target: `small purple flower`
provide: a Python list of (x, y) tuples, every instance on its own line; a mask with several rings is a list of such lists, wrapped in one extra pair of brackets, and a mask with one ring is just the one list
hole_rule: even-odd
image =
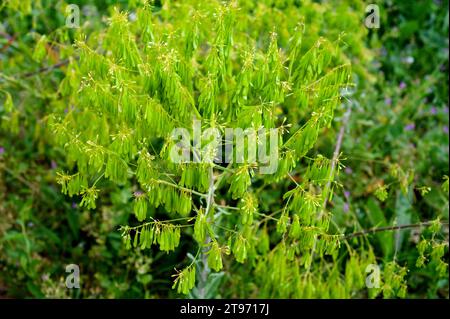
[(0, 155), (4, 154), (5, 152), (5, 148), (4, 147), (0, 147)]
[(392, 104), (392, 99), (390, 97), (386, 97), (388, 98), (385, 98), (385, 104), (389, 106)]
[(345, 173), (349, 175), (353, 173), (353, 171), (350, 167), (346, 167), (344, 171), (345, 171)]
[(443, 129), (444, 133), (449, 134), (449, 127), (448, 126), (444, 126)]
[(28, 222), (27, 226), (31, 228), (34, 226), (34, 223), (30, 222)]
[(53, 159), (51, 162), (51, 167), (52, 169), (56, 169), (57, 168), (57, 164)]
[(348, 191), (344, 191), (344, 195), (346, 199), (349, 199), (350, 195), (350, 192)]
[(434, 106), (432, 106), (430, 110), (430, 113), (433, 115), (437, 114), (437, 108)]
[(68, 109), (67, 107), (64, 111), (65, 115), (66, 114), (68, 113)]
[(402, 81), (401, 83), (400, 81), (399, 88), (402, 90), (406, 88), (406, 83)]
[(409, 131), (413, 131), (415, 128), (415, 124), (413, 123), (411, 123), (407, 125), (404, 127), (404, 130)]
[(447, 114), (449, 110), (449, 107), (447, 106), (443, 108), (445, 109), (443, 110), (445, 114)]
[(71, 206), (72, 208), (76, 209), (77, 207), (77, 205), (74, 201)]
[(134, 196), (137, 197), (139, 197), (143, 195), (143, 192), (141, 191), (136, 191), (135, 193), (134, 191)]
[(345, 213), (346, 211), (346, 214), (349, 210), (349, 203), (344, 203), (343, 209)]

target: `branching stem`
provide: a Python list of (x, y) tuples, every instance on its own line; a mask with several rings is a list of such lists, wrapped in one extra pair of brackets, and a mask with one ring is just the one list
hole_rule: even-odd
[[(415, 228), (419, 228), (429, 226), (436, 222), (434, 221), (427, 221), (425, 222), (418, 223), (412, 224), (408, 224), (392, 226), (373, 228), (356, 232), (350, 234), (344, 235), (344, 239), (347, 239), (366, 235), (380, 232), (398, 230)], [(440, 222), (442, 226), (443, 225), (447, 225), (450, 223), (446, 222)]]

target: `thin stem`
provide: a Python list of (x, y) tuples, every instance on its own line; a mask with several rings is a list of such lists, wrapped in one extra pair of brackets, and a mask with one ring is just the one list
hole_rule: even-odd
[[(419, 228), (429, 226), (436, 222), (434, 221), (426, 221), (426, 222), (411, 224), (398, 225), (394, 226), (390, 226), (374, 228), (369, 229), (356, 232), (350, 234), (344, 235), (344, 239), (354, 238), (355, 237), (362, 236), (375, 233), (386, 231), (400, 230), (404, 229)], [(441, 226), (450, 224), (446, 222), (440, 222)]]
[[(168, 220), (159, 221), (161, 220), (155, 220), (148, 222), (135, 226), (131, 227), (127, 226), (121, 226), (121, 228), (125, 228), (128, 230), (136, 230), (143, 227), (154, 224), (170, 224), (173, 222), (177, 221), (188, 220), (192, 218), (193, 217), (181, 217), (183, 218), (179, 218)], [(188, 227), (193, 226), (193, 224), (181, 225), (173, 225), (172, 223), (172, 226), (177, 227)]]
[(225, 209), (236, 210), (240, 210), (240, 208), (236, 207), (229, 206), (225, 205), (215, 204), (216, 207), (224, 208)]
[(69, 59), (65, 59), (67, 60), (63, 60), (55, 64), (48, 66), (39, 68), (38, 70), (31, 72), (25, 73), (21, 75), (18, 76), (26, 78), (31, 77), (35, 75), (53, 70), (59, 68), (68, 64), (69, 63)]
[(300, 186), (290, 173), (287, 173), (287, 174), (290, 178), (296, 185), (296, 186)]
[(184, 191), (197, 195), (201, 197), (208, 197), (208, 194), (201, 193), (188, 188), (183, 187), (176, 184), (171, 183), (167, 181), (157, 179), (156, 182), (159, 183), (167, 185), (181, 190)]
[(207, 217), (208, 215), (209, 211), (210, 213), (211, 208), (214, 204), (214, 189), (215, 191), (214, 176), (213, 168), (212, 164), (209, 168), (209, 187), (206, 200), (207, 200), (207, 204), (205, 213)]
[(106, 173), (102, 173), (95, 181), (92, 186), (94, 187), (100, 180), (105, 174)]
[[(351, 103), (349, 103), (348, 107), (344, 115), (341, 127), (338, 136), (332, 160), (330, 171), (329, 178), (324, 190), (324, 198), (323, 205), (321, 211), (317, 218), (318, 221), (322, 217), (326, 209), (328, 203), (329, 193), (331, 186), (331, 181), (334, 175), (334, 173), (342, 144), (344, 134), (348, 124), (350, 118), (351, 112)], [(311, 253), (311, 258), (306, 271), (307, 275), (310, 273), (310, 269), (313, 261), (318, 238), (317, 233), (314, 237), (314, 242)]]
[(202, 249), (200, 245), (195, 256), (194, 257), (194, 258), (187, 268), (191, 267), (196, 261), (197, 260), (200, 253)]
[(322, 210), (318, 217), (319, 220), (326, 208), (328, 202), (329, 194), (330, 189), (336, 166), (340, 153), (341, 145), (342, 147), (343, 137), (349, 121), (351, 113), (351, 105), (350, 103), (347, 110), (344, 115), (342, 125), (339, 132), (331, 164), (331, 167), (328, 181), (325, 188), (325, 196), (323, 205)]
[[(211, 237), (207, 234), (205, 241), (204, 246), (201, 253), (202, 267), (200, 274), (202, 284), (199, 290), (199, 298), (205, 298), (205, 291), (206, 283), (209, 271), (207, 260), (207, 244), (211, 241)], [(211, 220), (209, 214), (214, 204), (214, 193), (215, 187), (214, 172), (213, 165), (210, 165), (209, 170), (209, 187), (207, 196), (206, 201), (206, 208), (205, 213), (208, 224)]]

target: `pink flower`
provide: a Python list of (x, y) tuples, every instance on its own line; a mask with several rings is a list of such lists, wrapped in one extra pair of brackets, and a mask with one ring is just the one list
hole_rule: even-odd
[(136, 191), (135, 190), (134, 195), (136, 198), (143, 196), (145, 194), (141, 191)]
[(344, 191), (344, 195), (347, 200), (350, 196), (350, 192), (348, 191)]
[(437, 110), (436, 107), (432, 106), (430, 110), (430, 113), (433, 115), (437, 114)]
[(349, 204), (348, 203), (344, 203), (344, 207), (343, 208), (344, 212), (348, 212), (349, 210)]

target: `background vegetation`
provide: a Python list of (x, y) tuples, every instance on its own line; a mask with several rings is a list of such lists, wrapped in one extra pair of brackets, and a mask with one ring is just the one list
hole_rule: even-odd
[[(341, 128), (343, 132), (341, 161), (343, 165), (329, 207), (333, 217), (330, 227), (332, 233), (350, 234), (347, 243), (356, 253), (357, 259), (340, 250), (341, 276), (350, 289), (340, 294), (339, 287), (326, 288), (300, 297), (377, 297), (448, 298), (448, 167), (449, 163), (448, 102), (448, 1), (425, 0), (412, 5), (410, 1), (380, 1), (381, 29), (368, 29), (364, 25), (364, 1), (266, 1), (239, 1), (246, 31), (253, 38), (268, 42), (268, 35), (276, 28), (279, 48), (287, 48), (294, 29), (301, 20), (305, 27), (304, 48), (312, 47), (320, 35), (340, 45), (347, 60), (351, 61), (355, 85), (352, 94), (336, 109), (334, 122), (320, 134), (315, 148), (308, 155), (313, 157), (320, 153), (331, 159)], [(187, 239), (175, 252), (168, 254), (157, 249), (128, 251), (122, 241), (119, 227), (133, 222), (133, 184), (104, 183), (94, 211), (80, 206), (81, 197), (63, 195), (57, 181), (58, 173), (73, 168), (63, 147), (56, 145), (48, 124), (49, 114), (68, 111), (63, 99), (64, 81), (71, 83), (78, 81), (70, 77), (70, 66), (77, 65), (73, 43), (82, 31), (94, 47), (107, 25), (106, 17), (113, 15), (115, 6), (132, 14), (141, 6), (138, 1), (72, 1), (82, 7), (81, 30), (65, 28), (66, 13), (64, 1), (7, 0), (0, 3), (0, 294), (4, 298), (46, 297), (67, 298), (141, 298), (178, 297), (183, 296), (171, 289), (173, 268), (184, 261), (188, 252), (195, 252), (197, 246)], [(228, 255), (220, 272), (209, 272), (205, 278), (200, 278), (188, 297), (292, 297), (297, 295), (269, 285), (258, 274), (270, 271), (255, 268), (251, 263), (236, 265)], [(365, 262), (373, 257), (383, 266), (384, 281), (393, 286), (371, 293), (362, 286)], [(153, 10), (175, 26), (187, 24), (172, 1), (155, 1)], [(263, 194), (261, 212), (271, 212), (289, 186), (283, 184)], [(68, 290), (65, 286), (65, 266), (72, 263), (80, 264), (82, 289)], [(374, 227), (390, 227), (396, 225), (417, 225), (406, 229), (356, 235)], [(301, 121), (305, 113), (288, 110), (290, 122)], [(215, 19), (211, 15), (205, 26), (213, 25)], [(292, 176), (297, 182), (302, 175), (298, 172)], [(275, 223), (268, 230), (275, 232)]]

